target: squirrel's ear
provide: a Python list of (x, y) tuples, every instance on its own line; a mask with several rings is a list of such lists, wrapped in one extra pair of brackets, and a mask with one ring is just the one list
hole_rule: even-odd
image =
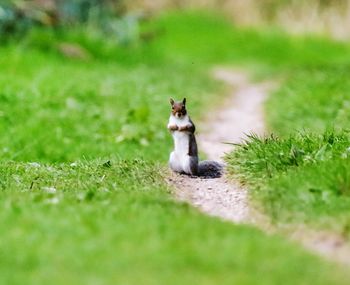
[(185, 104), (186, 106), (186, 98), (184, 98), (182, 102), (184, 106)]
[(170, 98), (170, 104), (173, 105), (174, 105), (175, 102), (173, 98)]

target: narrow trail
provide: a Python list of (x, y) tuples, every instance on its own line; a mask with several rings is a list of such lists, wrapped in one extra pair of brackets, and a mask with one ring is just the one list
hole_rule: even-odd
[[(223, 103), (221, 108), (197, 125), (199, 132), (197, 139), (199, 150), (205, 154), (209, 159), (223, 162), (223, 156), (234, 149), (225, 142), (238, 143), (250, 133), (255, 133), (262, 136), (265, 130), (264, 121), (263, 103), (271, 86), (271, 82), (252, 83), (244, 72), (229, 69), (217, 68), (214, 72), (214, 77), (224, 82), (232, 88), (231, 94)], [(281, 229), (271, 225), (267, 217), (253, 209), (249, 207), (247, 190), (237, 182), (228, 179), (225, 173), (222, 178), (214, 179), (193, 178), (182, 175), (172, 174), (168, 179), (170, 184), (176, 187), (175, 197), (179, 200), (188, 202), (206, 214), (236, 223), (251, 224), (269, 233), (281, 233)], [(299, 226), (287, 227), (287, 230), (282, 230), (288, 238), (301, 244), (310, 251), (343, 265), (350, 266), (350, 246), (344, 237), (324, 231), (316, 231), (301, 225)]]
[[(200, 131), (197, 139), (199, 146), (199, 150), (205, 154), (209, 159), (223, 162), (222, 157), (228, 152), (232, 150), (232, 145), (225, 144), (225, 142), (237, 143), (241, 141), (247, 133), (253, 132), (258, 134), (262, 134), (264, 130), (264, 123), (262, 104), (266, 96), (267, 84), (253, 84), (249, 82), (248, 78), (244, 73), (223, 69), (215, 69), (214, 74), (215, 78), (223, 81), (232, 87), (233, 91), (224, 103), (222, 108), (203, 121), (198, 127)], [(225, 175), (218, 179), (205, 179), (174, 175), (171, 179), (177, 188), (176, 195), (178, 199), (189, 202), (202, 211), (213, 216), (217, 216), (223, 219), (235, 222), (250, 222), (251, 217), (248, 205), (247, 191), (237, 183), (228, 180)]]

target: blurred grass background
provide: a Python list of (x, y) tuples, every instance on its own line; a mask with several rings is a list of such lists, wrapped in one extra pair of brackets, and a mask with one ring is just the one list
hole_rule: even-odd
[[(163, 0), (104, 0), (100, 1), (94, 0), (75, 0), (71, 1), (65, 0), (58, 1), (52, 0), (3, 0), (0, 6), (0, 31), (7, 33), (14, 30), (19, 31), (26, 30), (28, 26), (35, 24), (51, 26), (81, 22), (98, 24), (107, 31), (119, 31), (120, 38), (127, 37), (122, 40), (130, 40), (130, 36), (137, 34), (135, 23), (139, 17), (147, 17), (169, 10), (188, 10), (195, 9), (216, 10), (225, 13), (236, 25), (253, 27), (276, 26), (293, 33), (310, 33), (330, 36), (337, 39), (350, 39), (350, 0), (259, 0)], [(115, 15), (124, 20), (116, 24)]]
[(158, 12), (167, 9), (196, 9), (201, 8), (208, 9), (217, 9), (222, 11), (232, 19), (237, 25), (244, 26), (252, 26), (256, 27), (269, 26), (273, 25), (278, 26), (289, 32), (300, 34), (308, 33), (328, 35), (337, 39), (348, 39), (350, 36), (350, 1), (346, 0), (311, 0), (307, 1), (303, 0), (188, 0), (179, 0), (175, 1), (167, 0), (140, 0), (136, 1), (126, 1), (128, 9), (137, 9), (141, 7), (146, 10), (152, 12)]

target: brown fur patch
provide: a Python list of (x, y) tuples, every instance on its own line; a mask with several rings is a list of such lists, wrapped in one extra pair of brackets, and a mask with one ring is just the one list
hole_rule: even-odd
[(179, 114), (181, 116), (185, 116), (187, 113), (186, 107), (184, 103), (182, 102), (176, 102), (172, 100), (170, 101), (172, 106), (172, 111), (171, 111), (174, 116), (176, 116), (176, 114)]

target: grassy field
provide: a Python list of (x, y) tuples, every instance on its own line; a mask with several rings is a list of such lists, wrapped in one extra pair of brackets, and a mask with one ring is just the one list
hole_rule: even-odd
[[(258, 64), (261, 76), (274, 71), (268, 64), (281, 63), (281, 70), (296, 64), (294, 55), (284, 55), (281, 48), (298, 53), (297, 62), (305, 65), (312, 61), (301, 52), (304, 45), (320, 45), (320, 51), (310, 51), (315, 57), (315, 62), (322, 62), (325, 49), (329, 52), (329, 60), (336, 62), (344, 57), (344, 46), (321, 40), (295, 41), (279, 33), (266, 33), (236, 30), (219, 17), (196, 14), (179, 14), (165, 16), (148, 24), (145, 29), (161, 30), (156, 40), (127, 49), (113, 48), (86, 33), (74, 32), (56, 36), (47, 41), (45, 32), (37, 31), (18, 44), (10, 43), (1, 47), (0, 102), (0, 151), (2, 157), (0, 171), (0, 204), (3, 212), (0, 218), (0, 282), (6, 284), (195, 284), (310, 284), (346, 284), (347, 274), (340, 269), (305, 252), (296, 245), (290, 244), (280, 237), (268, 236), (252, 228), (225, 223), (202, 215), (187, 205), (174, 202), (164, 181), (165, 163), (172, 143), (165, 127), (169, 110), (168, 97), (187, 98), (192, 117), (197, 120), (213, 102), (220, 101), (222, 88), (210, 78), (208, 71), (214, 64), (237, 63)], [(77, 42), (92, 55), (88, 61), (64, 58), (55, 48), (56, 43), (68, 40)]]
[[(263, 138), (252, 136), (233, 153), (228, 156), (231, 167), (231, 173), (252, 188), (253, 195), (261, 206), (273, 219), (277, 223), (304, 223), (320, 228), (333, 230), (347, 237), (350, 233), (350, 217), (348, 210), (350, 205), (349, 148), (350, 144), (349, 127), (350, 120), (349, 113), (350, 86), (347, 79), (349, 72), (350, 47), (347, 43), (325, 45), (320, 42), (305, 42), (299, 51), (303, 58), (296, 57), (292, 65), (287, 58), (279, 58), (278, 63), (274, 66), (263, 60), (270, 68), (271, 75), (280, 85), (275, 92), (271, 95), (266, 104), (266, 114), (269, 130), (274, 135)], [(321, 51), (323, 54), (322, 59), (312, 55)], [(305, 61), (308, 57), (310, 62)]]

